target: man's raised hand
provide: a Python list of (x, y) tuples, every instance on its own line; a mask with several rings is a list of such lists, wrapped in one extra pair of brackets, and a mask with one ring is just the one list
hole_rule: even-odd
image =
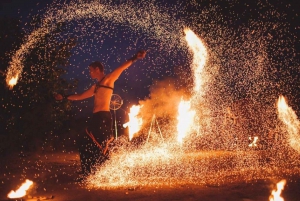
[(60, 94), (54, 94), (54, 98), (58, 101), (59, 101), (63, 100), (63, 96)]
[(141, 50), (137, 52), (136, 57), (138, 59), (143, 59), (146, 55), (146, 51), (145, 50)]

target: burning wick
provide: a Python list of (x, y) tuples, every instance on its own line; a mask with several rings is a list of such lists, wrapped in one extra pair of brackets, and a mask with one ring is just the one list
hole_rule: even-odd
[(14, 191), (15, 190), (11, 190), (11, 192), (6, 196), (9, 198), (20, 198), (26, 195), (26, 191), (28, 190), (33, 183), (33, 182), (27, 179), (26, 180), (21, 186), (18, 190)]
[(280, 195), (282, 191), (284, 188), (284, 186), (286, 182), (286, 180), (281, 180), (281, 181), (277, 183), (277, 191), (273, 190), (270, 197), (269, 196), (269, 201), (284, 201), (284, 200)]
[(8, 82), (9, 88), (12, 89), (14, 85), (15, 87), (16, 84), (18, 79), (18, 75), (16, 75), (16, 76), (11, 78)]

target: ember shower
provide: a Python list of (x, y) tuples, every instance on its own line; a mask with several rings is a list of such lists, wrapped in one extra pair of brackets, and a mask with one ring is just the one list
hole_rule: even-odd
[[(27, 53), (38, 43), (39, 37), (52, 32), (56, 23), (66, 23), (70, 29), (65, 34), (75, 34), (82, 40), (84, 45), (76, 49), (75, 54), (103, 54), (101, 48), (105, 47), (105, 37), (114, 38), (121, 31), (125, 36), (118, 41), (127, 40), (131, 44), (146, 46), (149, 50), (149, 61), (151, 68), (139, 69), (142, 73), (138, 79), (151, 79), (153, 84), (150, 88), (151, 95), (138, 103), (143, 105), (140, 116), (147, 122), (135, 137), (148, 135), (149, 123), (154, 114), (159, 122), (164, 140), (159, 140), (160, 137), (154, 130), (149, 141), (138, 145), (123, 138), (119, 139), (110, 159), (87, 181), (90, 187), (103, 188), (110, 188), (126, 186), (157, 185), (224, 183), (239, 180), (267, 179), (274, 177), (288, 177), (298, 173), (299, 153), (289, 145), (288, 132), (284, 124), (277, 116), (276, 101), (281, 93), (292, 95), (287, 87), (277, 87), (286, 81), (276, 77), (282, 68), (292, 69), (299, 66), (293, 59), (293, 34), (286, 35), (288, 27), (282, 20), (283, 15), (270, 5), (259, 2), (260, 8), (257, 12), (258, 17), (249, 18), (246, 23), (233, 26), (229, 23), (235, 17), (233, 12), (228, 16), (222, 16), (222, 6), (211, 5), (203, 7), (192, 1), (185, 4), (175, 4), (169, 5), (152, 1), (141, 1), (137, 3), (126, 1), (116, 4), (110, 2), (84, 1), (72, 1), (68, 4), (54, 3), (44, 13), (41, 27), (35, 29), (24, 38), (23, 46), (13, 54), (7, 76), (7, 84), (12, 79), (22, 76), (22, 62)], [(176, 142), (177, 108), (181, 99), (193, 100), (191, 108), (196, 111), (196, 125), (182, 143)], [(189, 49), (183, 31), (185, 27), (190, 28), (203, 42), (207, 51), (207, 58), (202, 71), (197, 74), (191, 69), (192, 61), (195, 56)], [(257, 136), (261, 142), (271, 136), (271, 144), (267, 142), (258, 149), (251, 148), (244, 142)], [(230, 122), (224, 123), (226, 117), (234, 121), (231, 113), (243, 118), (243, 123)], [(118, 56), (117, 49), (110, 49), (111, 57)], [(202, 83), (201, 88), (193, 88), (199, 79)], [(57, 41), (66, 36), (57, 36)], [(132, 69), (128, 69), (128, 74), (132, 75)], [(156, 77), (164, 73), (165, 77)], [(133, 49), (127, 48), (125, 53)], [(91, 40), (96, 45), (90, 45)], [(132, 90), (125, 87), (125, 91)], [(74, 63), (79, 62), (74, 58)], [(280, 56), (281, 60), (275, 60)], [(178, 73), (167, 73), (173, 71)], [(285, 50), (284, 54), (280, 51)]]

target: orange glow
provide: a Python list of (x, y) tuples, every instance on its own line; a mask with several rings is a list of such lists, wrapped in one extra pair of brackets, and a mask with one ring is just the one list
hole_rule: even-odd
[(17, 75), (13, 77), (8, 80), (8, 85), (10, 89), (14, 88), (12, 87), (15, 86), (18, 80), (19, 75), (17, 73)]
[(299, 128), (300, 124), (296, 114), (291, 107), (288, 106), (284, 97), (282, 96), (280, 96), (277, 103), (278, 111), (278, 115), (280, 120), (286, 125), (289, 136), (288, 137), (290, 146), (297, 151), (300, 152), (300, 141)]
[(177, 138), (178, 142), (182, 143), (183, 139), (190, 131), (193, 125), (194, 121), (195, 111), (191, 110), (191, 105), (190, 101), (186, 101), (182, 100), (181, 101), (178, 107), (178, 112), (177, 121), (178, 119), (177, 130), (178, 134)]
[(15, 191), (11, 190), (11, 192), (6, 196), (9, 198), (20, 198), (26, 195), (26, 192), (30, 187), (33, 183), (33, 182), (27, 179), (21, 186), (18, 190)]
[[(211, 75), (207, 73), (204, 68), (208, 60), (208, 56), (207, 49), (202, 40), (189, 28), (185, 28), (184, 31), (185, 35), (185, 39), (190, 50), (193, 55), (193, 60), (191, 66), (190, 66), (193, 73), (194, 79), (194, 84), (192, 93), (192, 97), (190, 99), (189, 108), (190, 110), (190, 105), (198, 105), (205, 102), (203, 98), (207, 90), (204, 86), (208, 81)], [(189, 112), (186, 110), (188, 117), (182, 117), (184, 118), (179, 117), (179, 122), (177, 127), (178, 135), (178, 141), (182, 143), (182, 140), (193, 126), (195, 112), (193, 111)], [(202, 122), (209, 121), (208, 117), (210, 112), (207, 107), (203, 106), (201, 109), (201, 113), (196, 115)], [(197, 126), (198, 134), (201, 129), (201, 124), (196, 125)], [(206, 118), (201, 116), (205, 114)], [(185, 105), (186, 103), (182, 103)], [(180, 116), (183, 114), (179, 114)], [(188, 106), (183, 106), (186, 107)]]
[(143, 122), (142, 118), (140, 118), (138, 117), (140, 110), (143, 107), (138, 105), (133, 105), (130, 109), (130, 113), (128, 114), (129, 118), (129, 122), (128, 122), (124, 124), (123, 125), (124, 128), (128, 127), (129, 129), (129, 140), (131, 141), (133, 137), (133, 135), (139, 131)]
[[(258, 138), (256, 135), (253, 139), (253, 142), (249, 144), (249, 147), (257, 147), (256, 141), (257, 143)], [(249, 141), (250, 140), (253, 138), (249, 137)]]
[(194, 92), (198, 93), (203, 91), (201, 90), (202, 86), (205, 81), (203, 77), (203, 69), (206, 63), (207, 59), (207, 52), (206, 48), (204, 44), (198, 36), (191, 30), (187, 28), (184, 31), (186, 36), (185, 37), (189, 47), (193, 53), (193, 62), (191, 67), (194, 73)]
[(277, 188), (276, 192), (274, 189), (272, 192), (270, 198), (269, 196), (269, 201), (284, 201), (284, 199), (280, 196), (282, 195), (280, 195), (283, 189), (284, 189), (284, 185), (286, 184), (286, 180), (283, 180), (277, 183)]

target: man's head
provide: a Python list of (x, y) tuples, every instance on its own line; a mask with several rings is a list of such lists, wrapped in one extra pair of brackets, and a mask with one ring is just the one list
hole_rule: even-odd
[(92, 62), (89, 66), (90, 67), (95, 68), (93, 69), (99, 68), (100, 72), (103, 72), (104, 71), (104, 67), (102, 63), (98, 61), (94, 61), (96, 62)]
[(96, 62), (92, 62), (89, 66), (89, 69), (90, 75), (92, 79), (98, 79), (102, 77), (104, 73), (104, 67), (102, 63), (98, 61), (94, 61)]

